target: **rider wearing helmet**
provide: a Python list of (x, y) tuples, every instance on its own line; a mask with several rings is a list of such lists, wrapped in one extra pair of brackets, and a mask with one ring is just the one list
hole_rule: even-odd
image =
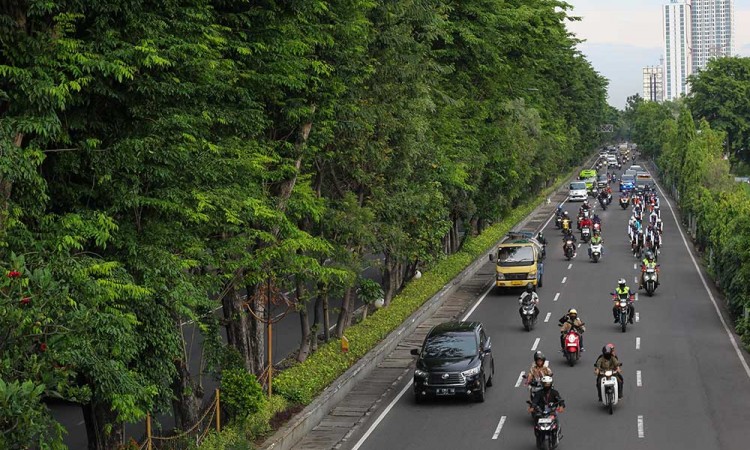
[(585, 324), (578, 317), (577, 311), (575, 308), (571, 308), (566, 315), (559, 319), (559, 325), (561, 326), (561, 330), (560, 340), (561, 348), (564, 352), (564, 342), (565, 336), (570, 329), (573, 328), (579, 333), (581, 350), (584, 351), (583, 338), (583, 334), (585, 331)]
[(526, 385), (530, 385), (533, 381), (537, 380), (541, 381), (542, 378), (546, 376), (552, 376), (552, 371), (549, 367), (545, 365), (546, 359), (545, 355), (541, 351), (537, 351), (534, 353), (533, 360), (534, 360), (526, 375)]
[(531, 301), (534, 305), (534, 315), (535, 319), (539, 314), (539, 310), (537, 306), (539, 302), (539, 298), (537, 294), (534, 290), (534, 286), (532, 283), (528, 283), (525, 290), (519, 298), (519, 304), (521, 305), (519, 308), (519, 313), (522, 319), (524, 318), (523, 309), (523, 303)]
[[(593, 245), (598, 245), (603, 244), (603, 240), (601, 236), (601, 234), (599, 230), (595, 229), (592, 237), (590, 240), (590, 244)], [(589, 245), (588, 252), (589, 258), (591, 258), (591, 255), (592, 251), (590, 246)], [(601, 252), (601, 256), (603, 256), (603, 248), (602, 246)]]
[(614, 323), (619, 323), (619, 298), (626, 298), (628, 302), (629, 314), (629, 323), (633, 324), (633, 319), (635, 315), (635, 311), (633, 303), (630, 299), (630, 294), (631, 294), (629, 286), (626, 285), (626, 281), (623, 277), (618, 280), (618, 285), (615, 291), (617, 295), (617, 298), (614, 303), (613, 308)]
[[(651, 251), (647, 251), (645, 257), (642, 262), (641, 272), (642, 276), (641, 277), (639, 286), (639, 290), (643, 288), (643, 277), (645, 273), (646, 269), (652, 268), (656, 268), (656, 264), (653, 252)], [(659, 280), (657, 277), (656, 285), (659, 286)]]
[(563, 253), (565, 253), (565, 246), (567, 245), (567, 241), (572, 241), (573, 245), (574, 257), (578, 256), (577, 255), (577, 249), (576, 244), (575, 246), (577, 240), (574, 234), (570, 228), (568, 228), (563, 230)]
[(623, 399), (623, 378), (621, 372), (621, 364), (618, 359), (614, 354), (614, 346), (605, 345), (602, 349), (602, 354), (597, 359), (594, 365), (597, 377), (596, 382), (596, 388), (599, 401), (602, 402), (600, 386), (600, 381), (604, 374), (608, 370), (612, 370), (616, 372), (616, 376), (618, 380), (618, 385), (619, 399)]
[(554, 404), (558, 405), (558, 411), (560, 412), (564, 411), (565, 403), (557, 390), (553, 388), (553, 380), (551, 376), (544, 376), (542, 379), (542, 383), (543, 389), (538, 392), (537, 393), (532, 401), (532, 405), (528, 411), (533, 413), (535, 407), (543, 409), (550, 404)]

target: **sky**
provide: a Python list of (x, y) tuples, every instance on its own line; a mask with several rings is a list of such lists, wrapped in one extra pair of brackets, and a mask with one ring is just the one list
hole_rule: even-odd
[[(598, 72), (610, 80), (608, 103), (618, 108), (624, 108), (627, 97), (636, 93), (642, 94), (642, 69), (646, 66), (658, 65), (663, 51), (661, 6), (668, 3), (668, 0), (564, 0), (574, 7), (570, 15), (581, 17), (581, 21), (568, 23), (568, 29), (580, 39), (585, 40), (579, 47)], [(750, 56), (750, 25), (750, 0), (734, 0), (735, 18), (735, 52), (741, 56)]]

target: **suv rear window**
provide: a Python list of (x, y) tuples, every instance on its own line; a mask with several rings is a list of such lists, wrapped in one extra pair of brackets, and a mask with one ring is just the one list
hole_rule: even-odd
[(632, 175), (624, 175), (621, 177), (621, 181), (624, 182), (633, 182), (634, 178), (634, 176)]
[(531, 246), (524, 246), (522, 247), (500, 247), (498, 254), (498, 265), (503, 266), (526, 266), (534, 263), (534, 254)]
[(448, 332), (430, 337), (425, 343), (423, 348), (422, 355), (425, 358), (465, 358), (477, 355), (477, 341), (474, 332)]

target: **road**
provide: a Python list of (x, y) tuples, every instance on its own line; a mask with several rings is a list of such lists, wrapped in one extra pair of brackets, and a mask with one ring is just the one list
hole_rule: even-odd
[[(530, 333), (523, 330), (518, 313), (517, 292), (499, 293), (493, 288), (468, 315), (468, 320), (481, 320), (492, 338), (496, 372), (493, 387), (488, 388), (486, 403), (447, 400), (415, 405), (410, 379), (404, 380), (389, 399), (390, 404), (357, 431), (346, 448), (361, 450), (396, 448), (401, 450), (471, 448), (535, 449), (532, 422), (525, 409), (528, 391), (520, 385), (520, 375), (530, 366), (534, 349), (544, 351), (554, 372), (555, 384), (569, 407), (560, 417), (564, 436), (559, 448), (658, 449), (747, 449), (750, 396), (750, 370), (747, 366), (748, 354), (737, 348), (718, 313), (718, 300), (699, 274), (699, 270), (678, 227), (670, 205), (662, 192), (662, 217), (665, 226), (664, 245), (660, 258), (662, 283), (651, 298), (641, 291), (635, 304), (638, 321), (623, 333), (613, 322), (609, 292), (614, 290), (618, 278), (623, 277), (636, 289), (637, 261), (631, 254), (625, 233), (630, 210), (622, 210), (615, 202), (605, 211), (597, 211), (603, 221), (604, 257), (597, 265), (588, 260), (584, 243), (571, 263), (564, 260), (558, 232), (552, 223), (544, 230), (550, 244), (545, 269), (544, 287), (540, 289), (540, 321)], [(624, 398), (611, 417), (597, 401), (593, 365), (604, 343), (615, 343), (625, 374)], [(557, 319), (574, 306), (588, 327), (583, 339), (587, 350), (575, 368), (567, 366), (560, 350)], [(574, 216), (579, 204), (567, 204), (566, 209)]]

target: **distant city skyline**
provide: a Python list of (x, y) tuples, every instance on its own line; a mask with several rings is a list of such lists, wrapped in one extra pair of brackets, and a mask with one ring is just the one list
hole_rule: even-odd
[[(609, 103), (618, 108), (624, 108), (627, 97), (636, 93), (643, 95), (643, 67), (659, 65), (664, 53), (662, 31), (662, 8), (670, 0), (565, 0), (574, 7), (568, 14), (581, 17), (580, 21), (568, 23), (568, 29), (580, 39), (585, 40), (579, 47), (597, 71), (610, 80), (609, 93)], [(742, 26), (750, 23), (750, 0), (735, 0), (735, 53), (740, 56), (750, 56), (750, 26)]]

